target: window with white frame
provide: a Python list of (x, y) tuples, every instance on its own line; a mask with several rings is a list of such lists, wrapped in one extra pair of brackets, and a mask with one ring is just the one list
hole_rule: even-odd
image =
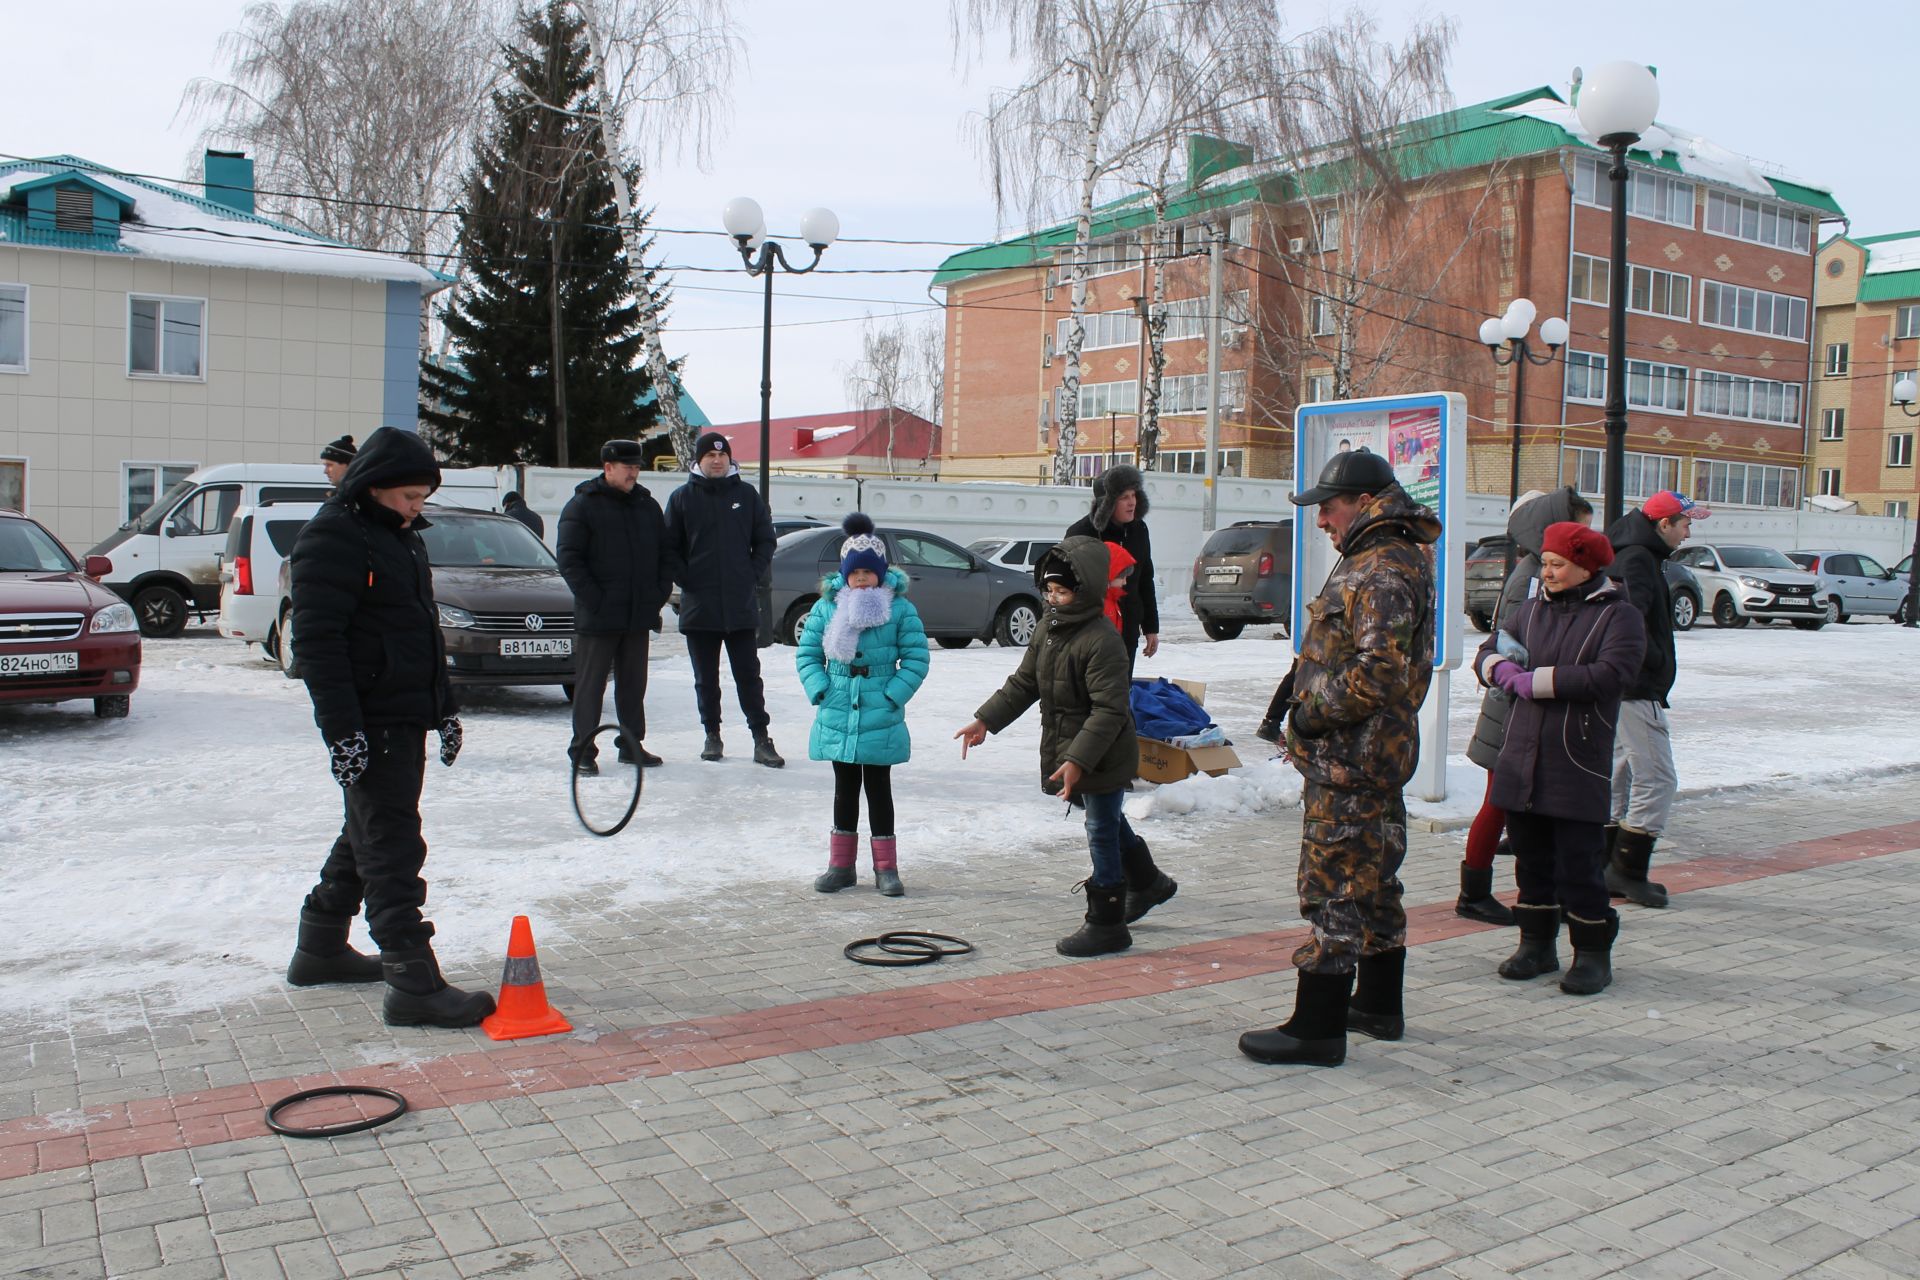
[(1887, 466), (1892, 467), (1911, 467), (1913, 463), (1913, 441), (1915, 436), (1910, 432), (1888, 434)]
[(1303, 403), (1317, 403), (1331, 400), (1334, 389), (1334, 375), (1330, 372), (1320, 372), (1307, 375), (1304, 382), (1304, 390)]
[(1569, 350), (1565, 353), (1566, 377), (1566, 399), (1603, 404), (1606, 391), (1606, 356), (1595, 353)]
[[(1695, 197), (1693, 184), (1685, 179), (1661, 172), (1629, 166), (1628, 185), (1628, 211), (1630, 215), (1691, 228), (1694, 224)], [(1587, 155), (1575, 156), (1573, 179), (1575, 198), (1582, 203), (1608, 209), (1612, 208), (1612, 190), (1609, 178), (1610, 161)]]
[(1846, 412), (1845, 408), (1829, 408), (1822, 411), (1820, 437), (1821, 441), (1838, 441), (1844, 439)]
[(1251, 212), (1241, 212), (1233, 215), (1229, 220), (1228, 237), (1231, 243), (1242, 246), (1253, 246), (1253, 216)]
[(173, 486), (183, 481), (197, 469), (198, 464), (191, 462), (159, 463), (149, 462), (129, 462), (123, 464), (123, 491), (125, 520), (133, 520), (150, 507)]
[(1901, 339), (1920, 337), (1920, 304), (1908, 304), (1897, 307), (1894, 338)]
[(1891, 500), (1884, 503), (1884, 514), (1888, 517), (1906, 519), (1909, 514), (1909, 502), (1905, 500)]
[(1329, 299), (1315, 296), (1311, 299), (1309, 305), (1309, 325), (1311, 337), (1328, 336), (1336, 332), (1334, 307)]
[(1691, 276), (1637, 265), (1629, 265), (1630, 285), (1627, 307), (1631, 311), (1686, 320), (1690, 311)]
[(1800, 473), (1796, 468), (1741, 462), (1725, 462), (1696, 458), (1693, 497), (1710, 505), (1724, 504), (1789, 508), (1798, 506)]
[(28, 286), (21, 284), (0, 283), (0, 372), (26, 373), (28, 366)]
[[(1132, 307), (1122, 310), (1085, 314), (1083, 318), (1085, 333), (1082, 351), (1137, 345), (1140, 338), (1140, 322), (1136, 311)], [(1071, 317), (1057, 320), (1053, 351), (1062, 353), (1067, 349)]]
[(1570, 295), (1573, 300), (1604, 306), (1609, 302), (1610, 264), (1607, 259), (1584, 254), (1574, 253), (1571, 258), (1570, 281)]
[[(1162, 450), (1157, 453), (1153, 470), (1175, 474), (1198, 475), (1205, 472), (1205, 450)], [(1245, 475), (1245, 453), (1243, 449), (1232, 448), (1217, 450), (1218, 475), (1232, 477)]]
[(0, 458), (0, 510), (26, 511), (26, 460), (18, 458)]
[[(1079, 390), (1077, 419), (1082, 420), (1105, 416), (1109, 413), (1135, 415), (1138, 407), (1138, 382), (1129, 380), (1081, 384)], [(1062, 397), (1060, 407), (1064, 407), (1064, 388), (1055, 393)]]
[(1315, 247), (1321, 252), (1336, 252), (1341, 248), (1342, 238), (1342, 228), (1341, 211), (1335, 206), (1316, 211), (1314, 217)]
[(1806, 337), (1807, 299), (1708, 280), (1703, 282), (1700, 323), (1710, 326), (1762, 334), (1770, 334), (1801, 341)]
[(1090, 486), (1093, 480), (1109, 467), (1123, 464), (1132, 465), (1136, 459), (1131, 452), (1092, 453), (1078, 452), (1075, 456), (1075, 483)]
[[(1169, 341), (1204, 338), (1206, 334), (1207, 307), (1208, 301), (1204, 296), (1172, 300), (1163, 304), (1167, 322), (1164, 340)], [(1248, 323), (1250, 299), (1249, 290), (1239, 290), (1223, 295), (1222, 337), (1229, 336)]]
[(143, 376), (196, 379), (204, 377), (206, 340), (205, 299), (129, 295), (128, 373)]
[(1833, 377), (1845, 376), (1848, 372), (1850, 361), (1850, 343), (1828, 343), (1825, 350), (1824, 376)]
[[(1160, 411), (1162, 415), (1200, 414), (1207, 411), (1207, 375), (1200, 374), (1167, 377), (1163, 379)], [(1242, 410), (1245, 402), (1246, 375), (1244, 370), (1220, 372), (1221, 408), (1222, 413)]]
[(1799, 384), (1703, 370), (1698, 374), (1699, 386), (1695, 404), (1695, 411), (1701, 415), (1796, 425), (1800, 420), (1802, 388)]
[[(1092, 243), (1087, 249), (1087, 279), (1139, 269), (1144, 257), (1143, 248), (1137, 239), (1130, 233), (1121, 237)], [(1072, 278), (1072, 250), (1060, 251), (1056, 269), (1060, 283), (1068, 283)]]
[(1040, 398), (1038, 410), (1038, 446), (1042, 449), (1047, 449), (1049, 443), (1056, 405), (1056, 398), (1053, 393)]
[(1705, 229), (1711, 233), (1801, 253), (1807, 252), (1811, 243), (1812, 219), (1810, 214), (1787, 208), (1776, 203), (1708, 189)]
[[(1680, 460), (1676, 457), (1627, 451), (1623, 464), (1624, 496), (1629, 501), (1642, 501), (1663, 490), (1676, 490), (1679, 484)], [(1599, 449), (1572, 447), (1567, 450), (1571, 482), (1584, 493), (1599, 493), (1603, 491), (1605, 452)]]
[(1817, 476), (1818, 492), (1819, 496), (1832, 497), (1841, 497), (1841, 470), (1837, 468), (1820, 468)]
[(1686, 413), (1689, 372), (1688, 367), (1634, 359), (1627, 361), (1627, 400), (1629, 405), (1663, 412)]

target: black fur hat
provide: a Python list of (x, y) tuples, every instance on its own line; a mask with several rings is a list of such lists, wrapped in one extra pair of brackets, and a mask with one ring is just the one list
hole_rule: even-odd
[(1130, 490), (1139, 494), (1134, 519), (1144, 519), (1148, 512), (1148, 497), (1144, 488), (1144, 477), (1139, 467), (1123, 464), (1109, 467), (1094, 479), (1092, 488), (1093, 500), (1090, 517), (1095, 529), (1104, 533), (1110, 523), (1114, 504), (1120, 496)]

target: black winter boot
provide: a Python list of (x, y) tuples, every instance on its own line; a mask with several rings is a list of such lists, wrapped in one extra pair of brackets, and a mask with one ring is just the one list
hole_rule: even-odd
[(1619, 916), (1609, 908), (1606, 919), (1599, 921), (1587, 921), (1571, 915), (1567, 917), (1568, 935), (1574, 950), (1573, 962), (1559, 984), (1564, 993), (1579, 995), (1592, 995), (1603, 991), (1611, 982), (1610, 950), (1619, 932)]
[(1513, 908), (1521, 939), (1514, 954), (1499, 965), (1498, 972), (1501, 977), (1513, 980), (1526, 980), (1560, 970), (1556, 944), (1560, 921), (1560, 909), (1554, 905), (1543, 906), (1520, 903)]
[(483, 992), (465, 992), (444, 982), (430, 945), (395, 951), (382, 951), (380, 958), (388, 988), (384, 996), (383, 1013), (386, 1024), (394, 1026), (427, 1026), (461, 1028), (476, 1025), (496, 1009), (493, 997)]
[(1493, 868), (1475, 869), (1464, 862), (1461, 866), (1461, 889), (1455, 908), (1457, 915), (1498, 925), (1511, 926), (1514, 922), (1512, 911), (1492, 895)]
[(699, 758), (703, 761), (720, 761), (723, 757), (723, 745), (720, 733), (716, 730), (711, 730), (706, 733), (702, 750)]
[(1126, 891), (1124, 885), (1096, 885), (1090, 882), (1083, 882), (1087, 900), (1085, 922), (1079, 930), (1056, 943), (1056, 950), (1063, 955), (1073, 957), (1089, 957), (1126, 950), (1131, 944), (1131, 936), (1124, 920)]
[(296, 950), (287, 969), (287, 981), (294, 987), (342, 983), (369, 983), (382, 981), (382, 968), (379, 958), (360, 953), (349, 945), (348, 938), (352, 918), (330, 915), (304, 908), (301, 912)]
[(1138, 920), (1154, 908), (1168, 901), (1177, 893), (1178, 883), (1156, 867), (1146, 841), (1136, 838), (1135, 848), (1123, 850), (1122, 859), (1126, 883), (1124, 922), (1130, 924)]
[(1345, 1025), (1348, 1031), (1357, 1031), (1379, 1040), (1396, 1041), (1402, 1038), (1405, 1030), (1403, 996), (1406, 949), (1402, 947), (1363, 957), (1358, 962), (1356, 985), (1348, 1004)]
[(1352, 974), (1299, 972), (1294, 1015), (1287, 1022), (1272, 1030), (1244, 1033), (1238, 1041), (1242, 1054), (1260, 1063), (1336, 1066), (1344, 1062), (1348, 1045), (1345, 1030), (1349, 993), (1354, 979)]
[(1610, 896), (1623, 898), (1643, 907), (1664, 909), (1670, 900), (1665, 885), (1648, 880), (1650, 863), (1656, 840), (1655, 836), (1623, 827), (1619, 829), (1618, 839), (1604, 873), (1604, 880)]
[(783, 768), (785, 762), (776, 749), (769, 735), (764, 732), (755, 736), (753, 756), (754, 763), (771, 768)]

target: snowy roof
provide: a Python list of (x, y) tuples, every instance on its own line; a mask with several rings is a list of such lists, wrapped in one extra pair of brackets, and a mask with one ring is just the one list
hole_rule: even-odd
[(131, 203), (132, 213), (120, 224), (117, 245), (65, 244), (29, 236), (17, 221), (0, 218), (0, 243), (43, 243), (95, 252), (118, 252), (169, 262), (366, 280), (417, 283), (432, 291), (447, 283), (440, 275), (398, 256), (350, 247), (258, 216), (243, 213), (173, 187), (134, 177), (74, 156), (64, 155), (0, 164), (0, 204), (46, 179), (72, 174)]
[(1876, 275), (1920, 269), (1920, 231), (1867, 237), (1855, 237), (1855, 242), (1868, 249), (1868, 259), (1865, 274)]

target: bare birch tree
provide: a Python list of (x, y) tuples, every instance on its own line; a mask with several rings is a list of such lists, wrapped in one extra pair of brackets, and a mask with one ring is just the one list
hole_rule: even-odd
[[(1029, 64), (1028, 79), (1011, 91), (994, 94), (978, 129), (998, 210), (1018, 207), (1030, 222), (1038, 222), (1065, 207), (1074, 217), (1075, 231), (1069, 259), (1070, 303), (1053, 482), (1073, 483), (1094, 210), (1103, 193), (1116, 193), (1115, 176), (1160, 134), (1152, 100), (1156, 65), (1164, 50), (1190, 40), (1222, 40), (1225, 33), (1263, 23), (1277, 31), (1280, 20), (1273, 0), (951, 0), (955, 45), (976, 48), (992, 33), (1004, 33), (1010, 53)], [(1131, 242), (1123, 240), (1118, 252), (1131, 257)]]
[(944, 390), (944, 326), (938, 318), (915, 320), (900, 316), (876, 322), (870, 315), (862, 324), (860, 356), (844, 371), (846, 395), (859, 409), (887, 413), (886, 461), (889, 474), (898, 474), (898, 430), (900, 413), (910, 413), (925, 419), (935, 427), (924, 442), (917, 470), (924, 470), (931, 456)]
[(240, 25), (219, 42), (227, 77), (193, 79), (182, 96), (181, 111), (204, 121), (191, 165), (206, 147), (246, 150), (253, 156), (260, 212), (346, 244), (404, 255), (426, 266), (442, 266), (454, 235), (456, 205), (470, 160), (474, 132), (498, 73), (501, 6), (494, 2), (450, 3), (446, 0), (297, 0), (293, 4), (255, 3), (244, 8)]

